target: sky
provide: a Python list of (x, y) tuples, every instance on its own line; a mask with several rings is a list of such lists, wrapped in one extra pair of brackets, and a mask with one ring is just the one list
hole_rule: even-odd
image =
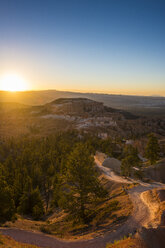
[[(27, 90), (39, 90), (50, 89), (89, 92), (98, 92), (118, 94), (149, 95), (165, 95), (165, 0), (52, 0), (0, 0), (0, 83), (5, 75), (17, 75), (27, 82)], [(0, 88), (2, 90), (2, 82)]]

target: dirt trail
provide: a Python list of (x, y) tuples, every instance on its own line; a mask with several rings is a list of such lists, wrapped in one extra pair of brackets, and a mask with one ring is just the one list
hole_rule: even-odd
[(148, 190), (156, 187), (165, 187), (165, 185), (161, 183), (157, 182), (153, 183), (154, 184), (145, 183), (139, 180), (135, 180), (131, 178), (125, 178), (120, 176), (116, 174), (109, 168), (102, 166), (102, 162), (99, 158), (95, 156), (95, 158), (94, 156), (96, 166), (100, 169), (107, 179), (118, 183), (130, 184), (137, 183), (147, 188), (148, 186)]
[(104, 174), (108, 180), (114, 181), (120, 183), (132, 184), (133, 182), (124, 178), (121, 177), (117, 175), (110, 169), (106, 167), (102, 166), (102, 164), (100, 160), (96, 157), (95, 158), (95, 163), (100, 170), (101, 168), (101, 170)]
[[(113, 232), (106, 233), (103, 237), (100, 237), (89, 240), (79, 241), (64, 241), (53, 237), (38, 233), (31, 232), (23, 230), (15, 229), (0, 229), (3, 234), (8, 235), (13, 238), (17, 241), (25, 243), (38, 245), (39, 247), (56, 248), (104, 248), (108, 242), (112, 242), (121, 238), (125, 235), (132, 234), (137, 230), (143, 226), (146, 227), (152, 224), (151, 221), (150, 210), (144, 202), (141, 197), (141, 193), (148, 190), (159, 187), (163, 187), (164, 185), (159, 183), (149, 184), (144, 183), (140, 182), (140, 185), (129, 190), (128, 192), (132, 202), (133, 202), (134, 207), (132, 215), (127, 219), (126, 223), (119, 227)], [(102, 166), (99, 161), (95, 160), (97, 165), (108, 179), (111, 180), (122, 183), (132, 183), (136, 181), (123, 178), (114, 174), (111, 170)]]

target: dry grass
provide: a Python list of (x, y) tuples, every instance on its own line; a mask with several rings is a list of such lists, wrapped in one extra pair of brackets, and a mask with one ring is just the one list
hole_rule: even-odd
[(69, 239), (86, 239), (95, 237), (103, 234), (106, 232), (111, 232), (119, 226), (123, 224), (131, 213), (132, 209), (132, 204), (127, 194), (122, 190), (122, 185), (114, 182), (110, 182), (102, 176), (100, 177), (102, 184), (106, 187), (109, 192), (109, 199), (106, 201), (98, 203), (95, 209), (95, 216), (89, 224), (89, 225), (74, 223), (72, 219), (68, 218), (67, 214), (62, 211), (53, 212), (55, 213), (45, 221), (35, 221), (28, 219), (24, 219), (19, 216), (15, 223), (9, 222), (6, 223), (7, 227), (14, 227), (20, 229), (42, 231), (50, 234), (50, 233), (60, 238)]
[(22, 229), (32, 231), (30, 230), (40, 231), (40, 227), (44, 224), (46, 223), (43, 221), (36, 221), (28, 219), (25, 219), (18, 215), (17, 218), (18, 219), (14, 222), (7, 222), (2, 226), (7, 227)]
[(14, 240), (11, 238), (7, 236), (1, 235), (0, 233), (0, 248), (37, 248), (37, 246), (25, 244), (19, 243)]
[(132, 238), (128, 237), (130, 238), (123, 239), (125, 240), (116, 241), (112, 244), (107, 244), (106, 248), (146, 248), (146, 246), (144, 244), (140, 239)]
[(72, 221), (67, 215), (62, 212), (55, 214), (49, 219), (50, 223), (45, 225), (44, 225), (47, 231), (61, 238), (72, 239), (83, 239), (92, 238), (97, 236), (102, 235), (106, 232), (110, 232), (117, 228), (120, 225), (124, 223), (130, 214), (132, 210), (132, 204), (127, 194), (123, 190), (121, 184), (117, 184), (109, 181), (103, 177), (101, 177), (102, 184), (106, 187), (109, 192), (109, 199), (103, 202), (98, 203), (95, 209), (95, 216), (89, 224), (90, 225), (81, 224), (77, 224)]

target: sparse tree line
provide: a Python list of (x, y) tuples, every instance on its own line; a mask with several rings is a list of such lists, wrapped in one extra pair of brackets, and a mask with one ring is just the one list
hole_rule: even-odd
[[(44, 217), (52, 209), (59, 208), (69, 213), (71, 217), (78, 221), (88, 222), (92, 217), (94, 207), (97, 202), (107, 197), (107, 193), (99, 181), (94, 162), (93, 156), (97, 150), (104, 152), (110, 156), (116, 156), (117, 144), (110, 139), (103, 140), (90, 136), (85, 136), (81, 137), (75, 132), (68, 132), (45, 138), (20, 138), (8, 140), (0, 144), (0, 222), (13, 219), (16, 213), (26, 216), (30, 216), (36, 220)], [(123, 156), (122, 165), (122, 171), (123, 175), (129, 176), (132, 166), (140, 166), (140, 162), (137, 149), (130, 146), (120, 151), (120, 156)], [(155, 137), (151, 135), (147, 144), (146, 153), (152, 164), (158, 157), (159, 149), (157, 141)]]
[[(134, 174), (134, 176), (139, 178), (142, 179), (141, 166), (142, 168), (142, 162), (138, 155), (138, 149), (132, 146), (133, 145), (128, 145), (124, 148), (123, 152), (123, 156), (121, 168), (121, 174), (125, 176), (132, 176), (130, 175)], [(148, 135), (148, 139), (147, 144), (145, 148), (145, 156), (148, 160), (150, 165), (154, 164), (159, 158), (160, 148), (158, 142), (158, 140), (155, 135), (151, 133), (151, 134)]]

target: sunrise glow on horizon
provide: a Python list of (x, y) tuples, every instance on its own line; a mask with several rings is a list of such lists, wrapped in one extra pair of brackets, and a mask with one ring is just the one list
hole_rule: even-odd
[(1, 90), (6, 91), (14, 92), (19, 91), (24, 91), (28, 90), (28, 85), (26, 81), (21, 77), (17, 75), (13, 74), (7, 74), (3, 76), (0, 79), (0, 86)]
[[(161, 0), (137, 0), (133, 1), (127, 0), (110, 1), (104, 0), (90, 0), (92, 1), (81, 0), (77, 1), (73, 0), (51, 1), (36, 0), (22, 1), (17, 0), (13, 1), (2, 1), (0, 13), (0, 32), (3, 39), (0, 40), (0, 90), (10, 91), (43, 90), (49, 89), (85, 92), (137, 95), (156, 95), (165, 96), (165, 33), (164, 29), (165, 17), (164, 13), (165, 9), (165, 2)], [(13, 71), (16, 73), (9, 73)]]

